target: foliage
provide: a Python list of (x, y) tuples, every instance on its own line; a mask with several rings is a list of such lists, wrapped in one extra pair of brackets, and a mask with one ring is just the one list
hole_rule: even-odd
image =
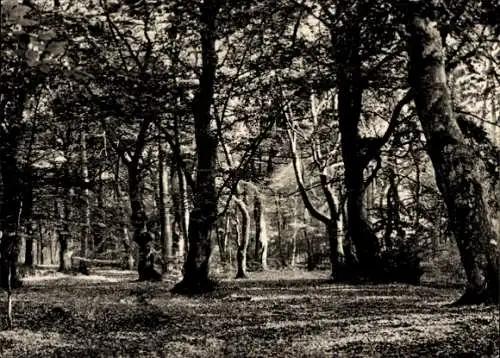
[(398, 242), (396, 246), (382, 252), (380, 259), (381, 280), (388, 282), (398, 282), (412, 284), (420, 284), (420, 279), (424, 272), (421, 266), (422, 264), (422, 249), (414, 244), (406, 242)]

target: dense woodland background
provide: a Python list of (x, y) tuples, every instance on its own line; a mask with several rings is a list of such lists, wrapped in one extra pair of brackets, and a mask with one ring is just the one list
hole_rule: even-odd
[(494, 1), (417, 1), (397, 2), (350, 0), (273, 1), (189, 0), (185, 1), (113, 0), (87, 1), (2, 1), (1, 22), (0, 136), (1, 202), (0, 276), (2, 285), (8, 291), (18, 286), (21, 273), (54, 264), (62, 272), (86, 272), (102, 265), (138, 270), (139, 280), (158, 280), (165, 274), (182, 273), (184, 278), (174, 290), (185, 293), (212, 290), (211, 274), (224, 272), (243, 279), (250, 271), (287, 268), (331, 270), (331, 279), (341, 282), (395, 282), (418, 283), (421, 279), (468, 283), (462, 302), (498, 301), (499, 163), (500, 132), (499, 93), (500, 82), (498, 8)]

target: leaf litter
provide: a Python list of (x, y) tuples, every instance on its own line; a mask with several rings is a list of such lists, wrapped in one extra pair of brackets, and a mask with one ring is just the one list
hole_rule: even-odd
[[(15, 330), (0, 332), (0, 357), (269, 357), (498, 357), (499, 340), (498, 311), (495, 307), (474, 306), (449, 308), (444, 306), (459, 295), (458, 289), (403, 285), (366, 285), (356, 286), (328, 284), (323, 273), (295, 273), (276, 272), (252, 273), (249, 280), (222, 279), (218, 293), (189, 298), (170, 294), (174, 280), (157, 283), (140, 283), (132, 281), (132, 273), (105, 272), (89, 277), (56, 275), (52, 278), (29, 280), (15, 294)], [(5, 296), (0, 299), (1, 308), (5, 307)]]

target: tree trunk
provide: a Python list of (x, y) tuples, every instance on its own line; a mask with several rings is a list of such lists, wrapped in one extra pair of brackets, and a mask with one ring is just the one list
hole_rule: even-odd
[(34, 255), (33, 257), (34, 251), (34, 225), (31, 221), (27, 226), (26, 239), (26, 243), (25, 254), (24, 265), (28, 266), (29, 267), (33, 267), (34, 263)]
[(194, 207), (190, 215), (189, 232), (189, 245), (187, 258), (184, 268), (184, 279), (174, 287), (173, 291), (180, 293), (191, 293), (208, 291), (215, 287), (209, 278), (209, 261), (211, 253), (211, 239), (210, 235), (217, 216), (217, 195), (215, 183), (217, 150), (218, 142), (211, 112), (214, 96), (215, 77), (217, 65), (217, 56), (215, 48), (216, 34), (216, 19), (219, 9), (219, 3), (214, 0), (204, 0), (200, 5), (202, 65), (199, 88), (193, 101), (193, 109), (195, 129), (196, 153), (197, 158), (196, 167), (196, 179), (194, 191)]
[(161, 279), (161, 272), (155, 268), (155, 256), (153, 251), (154, 237), (152, 233), (148, 231), (147, 224), (148, 219), (146, 215), (143, 203), (142, 196), (140, 173), (137, 166), (137, 162), (133, 161), (127, 165), (128, 171), (128, 183), (131, 208), (131, 221), (134, 228), (134, 241), (137, 245), (138, 249), (138, 258), (137, 263), (138, 269), (139, 281), (156, 281)]
[(4, 144), (11, 144), (10, 148), (4, 148), (0, 154), (0, 168), (2, 179), (3, 195), (0, 216), (0, 225), (2, 230), (0, 240), (0, 287), (7, 290), (20, 286), (21, 282), (16, 265), (20, 249), (20, 241), (18, 233), (18, 228), (19, 216), (21, 212), (21, 207), (19, 174), (16, 156), (15, 143), (9, 143), (9, 139), (6, 139)]
[(31, 169), (26, 168), (24, 191), (22, 201), (23, 199), (23, 204), (21, 216), (24, 225), (26, 229), (26, 237), (25, 242), (26, 244), (24, 256), (25, 256), (24, 265), (32, 267), (34, 262), (33, 255), (33, 248), (34, 225), (31, 219), (32, 215), (33, 203), (33, 178)]
[(179, 183), (180, 210), (180, 219), (181, 236), (177, 246), (178, 249), (177, 254), (179, 257), (184, 259), (186, 255), (186, 247), (189, 241), (188, 235), (189, 231), (190, 214), (189, 211), (189, 201), (187, 191), (187, 186), (185, 174), (180, 166), (177, 167), (177, 172)]
[(338, 230), (338, 225), (336, 219), (332, 219), (326, 226), (326, 230), (329, 242), (329, 247), (331, 270), (331, 279), (334, 281), (339, 281), (343, 278), (342, 265), (344, 262), (339, 251)]
[(277, 224), (277, 231), (278, 251), (279, 255), (280, 263), (282, 266), (286, 266), (286, 261), (284, 257), (283, 242), (282, 238), (283, 220), (281, 209), (281, 198), (280, 194), (275, 195), (276, 211), (277, 221), (276, 226)]
[(123, 267), (124, 269), (133, 270), (135, 262), (131, 243), (129, 234), (129, 230), (125, 224), (122, 229), (123, 231), (123, 243), (125, 250), (125, 256), (123, 260)]
[(464, 294), (456, 304), (472, 304), (486, 302), (499, 303), (499, 264), (497, 244), (498, 238), (489, 215), (485, 198), (488, 194), (486, 186), (486, 174), (483, 166), (474, 149), (468, 146), (453, 114), (449, 90), (445, 70), (444, 52), (437, 20), (429, 17), (431, 12), (421, 3), (411, 4), (407, 28), (410, 34), (408, 46), (410, 58), (409, 80), (414, 93), (414, 99), (418, 115), (427, 140), (427, 148), (435, 171), (437, 184), (448, 210), (448, 215), (466, 273), (468, 285)]
[(164, 271), (168, 272), (172, 264), (173, 252), (173, 244), (170, 219), (169, 194), (169, 178), (168, 167), (166, 161), (166, 153), (164, 147), (163, 149), (160, 143), (159, 148), (159, 209), (160, 215), (161, 237), (161, 244), (163, 267)]
[(250, 235), (250, 214), (247, 206), (243, 200), (239, 198), (235, 197), (233, 199), (237, 206), (240, 212), (242, 217), (241, 226), (241, 234), (238, 241), (237, 256), (237, 271), (236, 278), (247, 278), (247, 252)]
[(260, 264), (262, 270), (267, 270), (267, 259), (268, 243), (267, 224), (264, 213), (262, 202), (262, 199), (257, 192), (255, 196), (254, 207), (255, 229), (256, 233), (255, 242), (255, 258)]
[[(84, 203), (84, 224), (82, 229), (80, 245), (80, 255), (85, 258), (88, 256), (89, 246), (89, 242), (91, 223), (91, 216), (89, 194), (89, 189), (85, 187), (82, 192)], [(86, 185), (89, 181), (87, 148), (86, 141), (86, 135), (82, 127), (80, 138), (81, 144), (80, 142), (82, 173), (82, 179)]]
[(364, 146), (358, 128), (361, 116), (362, 96), (363, 91), (361, 73), (360, 42), (360, 26), (353, 21), (352, 25), (347, 25), (342, 34), (338, 36), (334, 31), (333, 36), (335, 43), (337, 64), (339, 69), (337, 73), (338, 93), (338, 104), (339, 124), (341, 135), (342, 154), (345, 170), (345, 183), (347, 190), (347, 200), (348, 234), (355, 247), (361, 275), (369, 277), (375, 268), (380, 249), (379, 242), (367, 219), (363, 199), (365, 187), (363, 172), (370, 160), (368, 146)]
[(68, 187), (64, 190), (63, 200), (64, 202), (62, 210), (60, 210), (56, 199), (56, 211), (60, 214), (61, 227), (58, 233), (59, 249), (59, 264), (58, 271), (61, 272), (67, 273), (71, 271), (71, 257), (73, 254), (73, 241), (71, 237), (70, 227), (69, 223), (71, 219), (71, 204), (72, 192), (73, 190)]
[(225, 269), (227, 265), (229, 260), (228, 259), (228, 249), (227, 245), (229, 232), (229, 215), (224, 216), (224, 226), (223, 228), (219, 227), (217, 230), (217, 236), (220, 258), (221, 264)]

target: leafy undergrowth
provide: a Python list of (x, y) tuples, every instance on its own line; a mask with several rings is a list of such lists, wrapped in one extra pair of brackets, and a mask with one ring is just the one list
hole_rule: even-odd
[[(224, 279), (217, 292), (194, 298), (173, 295), (168, 291), (174, 285), (174, 279), (159, 283), (136, 283), (132, 273), (105, 271), (89, 277), (56, 275), (28, 279), (15, 296), (15, 330), (0, 332), (0, 357), (294, 357), (498, 357), (499, 315), (495, 308), (478, 306), (457, 308), (442, 307), (460, 295), (458, 290), (402, 285), (369, 285), (357, 286), (328, 284), (326, 274), (283, 271), (252, 274), (249, 280), (239, 281)], [(2, 294), (0, 313), (4, 314), (5, 298)]]

